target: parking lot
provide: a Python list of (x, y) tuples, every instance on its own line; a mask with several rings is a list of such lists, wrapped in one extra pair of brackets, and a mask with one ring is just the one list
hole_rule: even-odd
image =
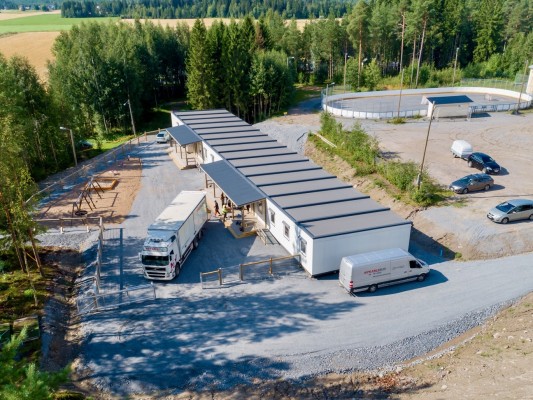
[[(425, 166), (430, 174), (438, 183), (447, 186), (453, 181), (463, 176), (481, 171), (468, 167), (466, 161), (453, 157), (450, 148), (454, 140), (460, 139), (465, 140), (473, 146), (473, 150), (486, 153), (493, 157), (502, 167), (501, 173), (493, 176), (495, 186), (487, 192), (481, 191), (455, 197), (464, 201), (450, 206), (436, 207), (418, 212), (413, 219), (414, 223), (433, 238), (441, 238), (446, 235), (451, 246), (468, 258), (491, 258), (533, 251), (533, 224), (528, 221), (517, 222), (506, 225), (495, 224), (486, 218), (487, 211), (501, 202), (515, 198), (526, 198), (533, 199), (532, 157), (533, 139), (533, 117), (531, 113), (517, 116), (506, 113), (491, 113), (467, 120), (463, 119), (442, 119), (432, 122), (425, 161)], [(425, 140), (428, 130), (428, 122), (424, 120), (410, 120), (406, 124), (398, 125), (388, 124), (383, 121), (362, 121), (363, 127), (378, 139), (382, 150), (405, 161), (410, 160), (420, 163), (422, 159)], [(353, 125), (353, 120), (342, 119), (343, 123), (347, 126)]]

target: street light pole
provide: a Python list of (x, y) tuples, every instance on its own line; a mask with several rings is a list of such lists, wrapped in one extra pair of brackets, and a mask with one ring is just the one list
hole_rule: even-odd
[(71, 132), (70, 133), (70, 137), (72, 149), (75, 165), (76, 167), (78, 163), (77, 160), (77, 156), (76, 154), (74, 140), (73, 133), (72, 129), (66, 127), (60, 126), (60, 130), (67, 131)]
[(327, 110), (327, 106), (328, 90), (329, 86), (331, 85), (331, 86), (335, 85), (335, 82), (334, 82), (327, 84), (326, 87), (325, 104), (326, 106), (326, 112)]
[(129, 108), (129, 111), (131, 119), (132, 128), (134, 136), (134, 137), (138, 136), (136, 134), (136, 130), (135, 126), (134, 119), (132, 111), (131, 103), (129, 97), (126, 103), (124, 103), (124, 105), (128, 104)]
[(452, 86), (454, 86), (455, 80), (456, 70), (458, 58), (459, 47), (457, 47), (456, 50), (454, 65), (453, 75), (452, 82)]
[(344, 79), (343, 83), (344, 89), (344, 93), (346, 93), (346, 76), (347, 64), (348, 54), (349, 53), (345, 52), (344, 67)]
[(435, 102), (431, 103), (430, 102), (431, 106), (430, 120), (429, 123), (426, 138), (423, 154), (423, 156), (421, 164), (419, 173), (417, 177), (417, 189), (420, 189), (422, 177), (423, 170), (428, 142), (431, 126), (432, 121), (435, 108)]
[(519, 113), (520, 106), (522, 95), (524, 90), (524, 86), (526, 82), (526, 78), (529, 61), (530, 60), (526, 60), (525, 66), (524, 77), (522, 80), (521, 88), (519, 96), (516, 110), (512, 113), (518, 115)]

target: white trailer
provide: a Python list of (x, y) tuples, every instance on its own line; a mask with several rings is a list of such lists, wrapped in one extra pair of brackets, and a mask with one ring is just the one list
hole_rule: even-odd
[(182, 191), (148, 228), (148, 234), (145, 240), (142, 251), (139, 256), (143, 267), (144, 276), (148, 279), (159, 280), (171, 280), (178, 275), (184, 263), (192, 250), (196, 248), (202, 236), (202, 229), (208, 218), (206, 196), (205, 192), (189, 191)]
[(399, 248), (392, 248), (368, 253), (363, 253), (342, 258), (339, 273), (339, 284), (350, 292), (365, 290), (371, 292), (375, 292), (379, 286), (386, 286), (411, 280), (423, 281), (430, 272), (428, 265), (423, 261), (416, 258), (406, 251)]

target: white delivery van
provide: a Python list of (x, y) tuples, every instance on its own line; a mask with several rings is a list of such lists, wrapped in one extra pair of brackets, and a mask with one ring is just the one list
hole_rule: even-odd
[(469, 157), (473, 152), (473, 148), (471, 144), (464, 140), (456, 140), (452, 143), (451, 150), (453, 156), (467, 160)]
[(339, 273), (339, 281), (340, 285), (350, 292), (365, 290), (371, 292), (375, 292), (379, 286), (385, 286), (410, 280), (414, 280), (423, 281), (430, 272), (428, 265), (423, 261), (416, 258), (406, 251), (399, 248), (391, 248), (367, 253), (363, 253), (342, 258)]

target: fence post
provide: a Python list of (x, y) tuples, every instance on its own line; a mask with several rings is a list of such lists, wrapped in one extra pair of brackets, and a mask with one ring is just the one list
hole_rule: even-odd
[(64, 219), (60, 218), (60, 233), (63, 234), (64, 232), (63, 224), (63, 220)]
[(272, 263), (273, 265), (272, 261), (272, 257), (270, 257), (270, 261), (269, 263), (270, 265), (269, 270), (269, 274), (272, 275)]
[(239, 277), (241, 281), (245, 280), (243, 278), (243, 266), (241, 263), (239, 266)]
[(219, 285), (222, 286), (222, 272), (221, 268), (218, 269)]

